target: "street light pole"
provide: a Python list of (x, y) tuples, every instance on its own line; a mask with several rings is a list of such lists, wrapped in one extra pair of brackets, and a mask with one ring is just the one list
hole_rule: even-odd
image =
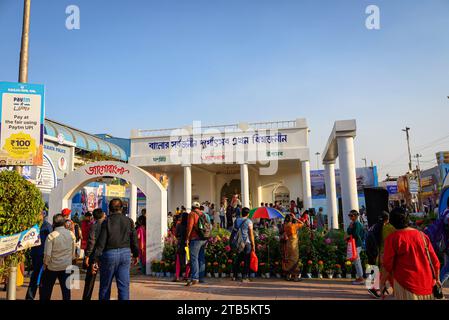
[(317, 157), (317, 170), (319, 170), (319, 158), (320, 152), (316, 152), (315, 154)]
[[(31, 0), (24, 0), (23, 19), (22, 31), (21, 46), (20, 56), (19, 71), (19, 77), (18, 82), (23, 83), (28, 82), (28, 78), (29, 42), (30, 16)], [(11, 266), (9, 272), (8, 278), (7, 299), (10, 300), (16, 300), (16, 292), (17, 266)], [(22, 166), (16, 165), (13, 169), (21, 175), (22, 173)]]
[(419, 209), (422, 210), (422, 202), (421, 195), (422, 191), (421, 186), (421, 173), (419, 159), (419, 158), (423, 156), (421, 154), (417, 154), (413, 156), (417, 159), (417, 168), (418, 186), (418, 201)]
[(407, 144), (408, 148), (409, 162), (409, 170), (411, 173), (412, 169), (412, 163), (411, 156), (410, 145), (409, 132), (410, 128), (408, 127), (404, 128), (406, 129), (402, 129), (402, 131), (406, 132)]
[(367, 166), (367, 159), (366, 158), (362, 158), (362, 160), (363, 160), (365, 164), (365, 169)]

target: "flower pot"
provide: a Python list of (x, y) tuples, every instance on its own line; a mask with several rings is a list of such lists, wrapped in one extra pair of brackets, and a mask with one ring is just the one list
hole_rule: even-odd
[(323, 279), (323, 275), (320, 273), (319, 275), (318, 273), (318, 278), (321, 279)]
[(268, 280), (270, 278), (270, 274), (268, 271), (266, 274), (265, 272), (265, 276)]
[(234, 274), (231, 272), (229, 275), (231, 278), (234, 277)]
[(328, 274), (328, 278), (331, 279), (333, 279), (333, 274)]
[(307, 278), (311, 279), (312, 277), (312, 273), (307, 273)]
[(340, 273), (336, 275), (336, 278), (341, 279), (342, 277), (342, 275)]
[(346, 274), (346, 279), (352, 279), (352, 275), (350, 274)]
[(242, 277), (242, 273), (238, 273), (237, 276), (237, 277), (241, 279)]
[(263, 272), (261, 275), (262, 278), (265, 278), (265, 274)]
[(206, 275), (206, 277), (211, 278), (212, 276), (210, 272), (209, 271)]
[(221, 274), (221, 278), (226, 278), (226, 273), (222, 272)]
[(255, 278), (256, 276), (256, 274), (254, 273), (250, 273), (250, 278)]
[(170, 278), (171, 276), (171, 272), (166, 272), (165, 275), (166, 277)]
[(278, 273), (276, 273), (276, 278), (280, 279), (281, 277), (282, 276)]
[(214, 272), (214, 277), (217, 278), (219, 278), (219, 274), (217, 271), (215, 274)]

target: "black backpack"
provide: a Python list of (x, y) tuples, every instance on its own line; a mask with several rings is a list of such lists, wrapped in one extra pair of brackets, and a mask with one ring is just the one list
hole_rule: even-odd
[(378, 222), (369, 229), (367, 234), (366, 237), (366, 252), (368, 260), (368, 264), (373, 265), (377, 265), (377, 262), (379, 254), (382, 237), (383, 222)]
[(246, 222), (246, 220), (245, 220), (241, 223), (239, 227), (237, 227), (237, 219), (234, 224), (234, 226), (230, 236), (230, 245), (232, 249), (239, 253), (243, 251), (246, 245), (245, 241), (243, 240), (242, 227)]

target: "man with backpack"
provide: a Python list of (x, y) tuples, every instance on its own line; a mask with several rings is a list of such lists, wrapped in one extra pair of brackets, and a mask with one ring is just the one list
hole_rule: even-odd
[(237, 257), (234, 262), (233, 270), (234, 276), (233, 278), (234, 282), (237, 278), (237, 275), (240, 269), (240, 265), (242, 261), (244, 262), (242, 276), (242, 282), (246, 283), (249, 282), (250, 264), (251, 252), (255, 250), (255, 245), (253, 229), (253, 225), (252, 221), (248, 218), (250, 210), (246, 207), (244, 207), (241, 213), (241, 217), (236, 219), (234, 225), (232, 233), (230, 238), (231, 248), (236, 251)]
[(208, 238), (210, 237), (211, 227), (209, 216), (201, 211), (199, 202), (194, 202), (192, 206), (192, 211), (189, 213), (187, 226), (186, 245), (189, 249), (190, 254), (191, 274), (191, 279), (187, 282), (186, 286), (192, 286), (204, 281), (205, 269), (206, 264), (205, 259), (205, 248)]

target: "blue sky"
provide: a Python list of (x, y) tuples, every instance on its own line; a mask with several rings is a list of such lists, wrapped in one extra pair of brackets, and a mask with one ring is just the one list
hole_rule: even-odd
[[(421, 152), (424, 168), (433, 165), (436, 151), (449, 149), (449, 137), (428, 148), (430, 142), (449, 135), (449, 43), (449, 2), (445, 0), (414, 1), (314, 0), (306, 1), (294, 0), (133, 0), (125, 1), (87, 0), (34, 0), (32, 6), (29, 82), (46, 84), (47, 117), (93, 133), (107, 133), (128, 138), (132, 128), (158, 128), (182, 126), (199, 119), (205, 124), (218, 124), (307, 118), (311, 131), (310, 141), (311, 153), (322, 152), (335, 119), (357, 119), (356, 164), (362, 167), (364, 157), (380, 166), (380, 179), (387, 174), (402, 174), (407, 168), (405, 134), (400, 130), (406, 126), (411, 127), (412, 153)], [(22, 0), (0, 0), (0, 81), (17, 81), (20, 45)], [(81, 12), (81, 29), (69, 31), (65, 27), (66, 7), (72, 4), (78, 5)], [(365, 9), (370, 3), (380, 7), (381, 30), (365, 29)], [(316, 157), (312, 156), (311, 168), (316, 169)]]

